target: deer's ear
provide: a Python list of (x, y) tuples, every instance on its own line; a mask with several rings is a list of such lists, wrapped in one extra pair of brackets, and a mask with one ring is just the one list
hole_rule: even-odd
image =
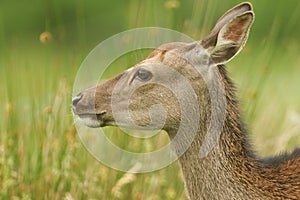
[(204, 48), (208, 49), (212, 60), (217, 64), (224, 64), (232, 59), (236, 55), (238, 54), (245, 44), (247, 40), (250, 28), (253, 22), (254, 18), (254, 14), (251, 9), (252, 9), (251, 4), (245, 3), (247, 4), (242, 4), (236, 7), (229, 11), (219, 20), (209, 36), (202, 40), (201, 43)]

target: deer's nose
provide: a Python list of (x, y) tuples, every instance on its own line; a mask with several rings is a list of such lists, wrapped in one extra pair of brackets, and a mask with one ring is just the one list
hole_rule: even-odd
[(72, 107), (74, 111), (76, 107), (80, 100), (82, 99), (83, 95), (81, 94), (76, 95), (78, 96), (73, 97), (72, 102)]

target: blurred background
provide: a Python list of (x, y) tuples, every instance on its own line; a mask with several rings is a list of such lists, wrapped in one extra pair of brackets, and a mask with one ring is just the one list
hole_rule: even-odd
[[(104, 166), (93, 158), (82, 145), (74, 127), (70, 106), (73, 82), (81, 63), (90, 51), (103, 40), (122, 31), (138, 27), (156, 26), (168, 28), (182, 32), (196, 39), (200, 39), (209, 33), (215, 22), (226, 11), (242, 1), (232, 0), (221, 1), (217, 0), (122, 0), (115, 1), (105, 0), (63, 0), (30, 0), (24, 1), (0, 0), (0, 161), (0, 199), (131, 199), (135, 200), (146, 199), (186, 199), (180, 174), (178, 163), (173, 164), (166, 168), (152, 173), (142, 174), (131, 174), (117, 171)], [(296, 146), (300, 146), (300, 56), (300, 2), (295, 0), (276, 1), (266, 0), (251, 0), (255, 10), (256, 18), (246, 47), (234, 60), (226, 65), (236, 84), (242, 110), (250, 132), (251, 141), (260, 155), (265, 156), (277, 154), (284, 151), (290, 151)], [(155, 150), (163, 141), (167, 142), (168, 138), (163, 134), (146, 141), (131, 138), (116, 128), (106, 128), (106, 135), (119, 146), (138, 152)], [(108, 78), (118, 73), (144, 58), (147, 54), (139, 52), (135, 55), (131, 55), (114, 65), (107, 74)]]

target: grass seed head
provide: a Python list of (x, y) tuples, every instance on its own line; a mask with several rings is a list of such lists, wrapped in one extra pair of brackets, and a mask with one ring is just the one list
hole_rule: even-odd
[(46, 31), (40, 34), (40, 38), (39, 38), (41, 43), (46, 43), (52, 40), (52, 34), (50, 32)]

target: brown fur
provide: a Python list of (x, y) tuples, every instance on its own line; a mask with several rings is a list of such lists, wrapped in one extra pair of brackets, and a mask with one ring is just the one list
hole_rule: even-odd
[[(210, 35), (200, 42), (188, 44), (182, 43), (172, 43), (163, 45), (152, 53), (143, 61), (132, 68), (109, 80), (92, 88), (85, 90), (73, 99), (73, 112), (81, 118), (88, 117), (94, 123), (86, 122), (88, 126), (97, 127), (116, 125), (112, 114), (111, 101), (114, 87), (118, 81), (123, 78), (131, 84), (124, 84), (122, 90), (115, 103), (121, 105), (126, 99), (124, 95), (129, 87), (136, 84), (140, 84), (140, 81), (134, 79), (136, 71), (140, 68), (140, 64), (150, 65), (157, 63), (163, 64), (171, 67), (188, 79), (197, 96), (198, 105), (191, 105), (199, 108), (200, 116), (199, 128), (192, 143), (184, 154), (179, 158), (189, 198), (193, 200), (206, 199), (214, 199), (231, 200), (235, 199), (252, 200), (272, 200), (287, 199), (296, 200), (300, 199), (300, 149), (296, 149), (292, 154), (286, 154), (276, 157), (260, 159), (253, 150), (248, 140), (247, 131), (240, 115), (238, 102), (235, 95), (235, 89), (229, 77), (223, 64), (235, 56), (245, 44), (253, 18), (252, 7), (248, 2), (237, 6), (229, 11), (220, 19)], [(131, 116), (138, 125), (146, 126), (151, 122), (148, 110), (152, 105), (162, 104), (167, 111), (167, 119), (163, 127), (172, 139), (177, 132), (181, 117), (178, 100), (171, 91), (159, 85), (149, 83), (138, 88), (131, 97), (129, 106)], [(200, 149), (206, 135), (212, 113), (211, 108), (212, 104), (208, 88), (212, 88), (214, 93), (226, 99), (226, 113), (225, 122), (221, 133), (215, 145), (206, 157), (199, 157)], [(172, 84), (181, 86), (171, 74), (167, 73), (156, 67), (149, 67), (149, 71), (153, 73), (153, 78), (174, 78)], [(222, 102), (218, 102), (215, 108), (221, 110)], [(198, 72), (199, 68), (205, 72), (204, 78)], [(122, 106), (115, 114), (122, 114)], [(124, 120), (122, 124), (126, 127), (128, 121)], [(222, 93), (221, 87), (225, 87), (225, 94)], [(219, 36), (226, 40), (217, 41)], [(93, 118), (90, 114), (95, 114), (97, 119)], [(195, 57), (198, 65), (194, 66)], [(186, 143), (183, 136), (181, 143)], [(185, 104), (189, 104), (188, 98)], [(226, 34), (220, 36), (221, 32)], [(212, 120), (219, 120), (218, 117)], [(220, 42), (222, 46), (217, 46)]]

